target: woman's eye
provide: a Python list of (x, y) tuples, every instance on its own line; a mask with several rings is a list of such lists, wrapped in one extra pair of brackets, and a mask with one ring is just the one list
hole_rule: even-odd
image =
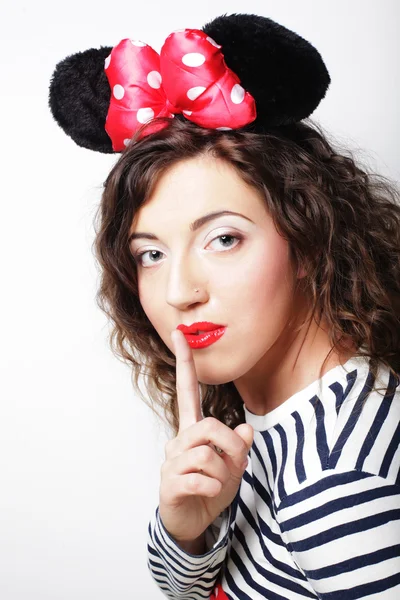
[(210, 244), (215, 241), (224, 239), (223, 247), (228, 248), (228, 249), (232, 247), (230, 243), (226, 244), (225, 242), (231, 240), (238, 240), (242, 239), (238, 237), (230, 234), (223, 234), (215, 238), (210, 243)]
[[(150, 263), (155, 264), (159, 261), (157, 260), (151, 260), (157, 257), (157, 255), (164, 254), (160, 251), (156, 250), (147, 250), (138, 254), (134, 257), (136, 262), (141, 266), (146, 267), (147, 265), (143, 263), (143, 258), (147, 253), (151, 258)], [(231, 240), (237, 240), (240, 242), (242, 238), (239, 236), (228, 234), (223, 234), (211, 240), (210, 244), (218, 240), (223, 240), (222, 247), (227, 248), (228, 250), (232, 248)], [(239, 244), (234, 244), (236, 245), (232, 247), (235, 247)]]
[(147, 254), (150, 253), (151, 257), (152, 256), (155, 254), (163, 254), (159, 251), (155, 250), (149, 250), (145, 251), (136, 255), (134, 260), (142, 266), (146, 266), (144, 265), (143, 264), (142, 257)]

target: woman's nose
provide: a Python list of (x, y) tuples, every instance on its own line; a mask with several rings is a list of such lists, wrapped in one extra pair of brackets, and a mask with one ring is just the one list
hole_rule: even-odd
[(208, 297), (207, 288), (207, 284), (202, 274), (200, 266), (195, 260), (191, 260), (187, 258), (175, 262), (171, 267), (167, 283), (166, 298), (167, 303), (177, 308), (181, 309), (191, 304), (206, 301)]

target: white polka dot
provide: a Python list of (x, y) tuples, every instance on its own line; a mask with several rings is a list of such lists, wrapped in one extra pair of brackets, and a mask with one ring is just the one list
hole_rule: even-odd
[(200, 86), (195, 86), (197, 87), (190, 88), (187, 93), (187, 97), (191, 100), (194, 100), (203, 93), (206, 89), (206, 87)]
[(243, 87), (238, 84), (235, 84), (232, 89), (231, 92), (231, 99), (234, 104), (240, 104), (244, 99), (245, 95), (245, 91)]
[(173, 32), (174, 33), (178, 33), (186, 31), (186, 27), (185, 29), (178, 29)]
[(113, 91), (114, 97), (119, 100), (120, 99), (122, 99), (125, 93), (125, 91), (122, 85), (118, 84), (116, 84), (115, 86), (114, 84)]
[(221, 48), (222, 46), (216, 43), (212, 38), (208, 36), (206, 39), (207, 41), (213, 45), (218, 48)]
[(154, 110), (149, 107), (145, 107), (147, 108), (142, 108), (137, 111), (137, 120), (141, 123), (143, 124), (150, 120), (154, 117)]
[(123, 142), (125, 146), (129, 146), (128, 145), (131, 141), (131, 139), (129, 138), (125, 139), (124, 138)]
[(106, 70), (109, 66), (111, 61), (111, 54), (105, 59), (104, 67)]
[(190, 116), (192, 113), (192, 111), (188, 110), (182, 110), (183, 114)]
[(228, 127), (218, 127), (215, 129), (220, 130), (232, 130), (232, 128)]
[(150, 87), (154, 89), (156, 89), (160, 88), (162, 80), (161, 74), (157, 71), (151, 71), (147, 76), (147, 81)]
[(132, 40), (132, 39), (130, 40), (132, 44), (136, 46), (141, 47), (147, 46), (147, 44), (139, 40)]
[(182, 62), (187, 66), (193, 67), (197, 67), (203, 65), (206, 59), (204, 55), (200, 53), (191, 53), (185, 54), (182, 58)]

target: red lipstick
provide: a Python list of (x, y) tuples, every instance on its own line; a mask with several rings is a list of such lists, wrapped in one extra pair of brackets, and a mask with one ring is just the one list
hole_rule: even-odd
[(189, 345), (193, 349), (198, 349), (209, 346), (222, 337), (227, 327), (225, 326), (203, 321), (204, 322), (196, 322), (187, 326), (183, 324), (178, 325), (177, 328), (183, 332)]

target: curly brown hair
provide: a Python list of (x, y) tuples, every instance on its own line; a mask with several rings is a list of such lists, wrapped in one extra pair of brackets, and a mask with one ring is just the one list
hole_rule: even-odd
[[(178, 116), (174, 119), (159, 119), (169, 124), (160, 131), (143, 137), (146, 125), (133, 138), (110, 172), (105, 182), (100, 206), (96, 214), (94, 249), (100, 267), (101, 279), (96, 301), (114, 325), (108, 341), (115, 356), (131, 365), (135, 390), (146, 404), (172, 428), (176, 436), (180, 426), (177, 405), (175, 356), (164, 343), (145, 314), (138, 296), (136, 264), (128, 245), (129, 231), (136, 213), (151, 195), (155, 185), (166, 169), (181, 160), (207, 154), (225, 160), (235, 168), (244, 181), (262, 193), (269, 213), (279, 233), (288, 241), (294, 269), (301, 264), (307, 275), (299, 281), (312, 298), (312, 316), (323, 317), (328, 325), (331, 349), (323, 365), (333, 351), (345, 351), (344, 339), (351, 338), (357, 349), (355, 356), (366, 356), (375, 381), (380, 361), (389, 367), (395, 388), (400, 384), (400, 191), (393, 181), (357, 164), (350, 150), (338, 150), (319, 124), (309, 119), (260, 133), (252, 130), (251, 125), (239, 130), (225, 131), (201, 128)], [(233, 382), (218, 385), (199, 384), (203, 417), (214, 416), (232, 429), (245, 421), (242, 400)], [(140, 375), (146, 387), (144, 395), (139, 386)]]

